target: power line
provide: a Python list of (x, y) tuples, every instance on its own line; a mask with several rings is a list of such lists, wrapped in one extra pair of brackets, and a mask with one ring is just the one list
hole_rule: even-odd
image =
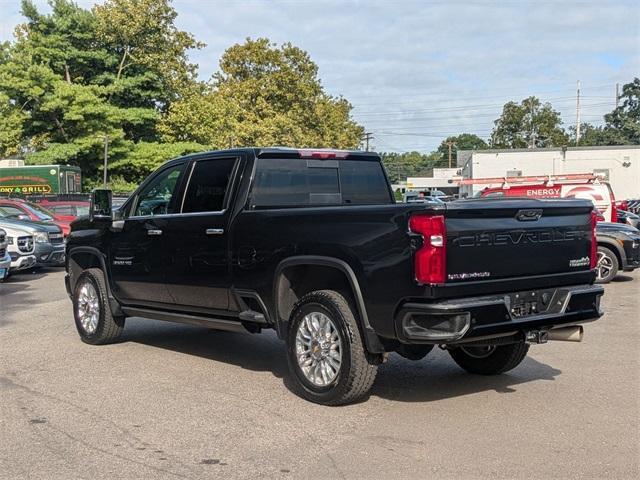
[[(357, 94), (349, 95), (348, 100), (355, 104), (360, 106), (375, 105), (388, 105), (388, 101), (363, 103), (353, 100), (359, 98), (372, 98), (381, 99), (403, 97), (407, 97), (406, 101), (415, 104), (416, 98), (429, 97), (454, 97), (459, 100), (465, 100), (470, 99), (474, 100), (483, 99), (524, 98), (532, 96), (540, 97), (544, 94), (565, 92), (570, 95), (570, 88), (557, 89), (544, 91), (538, 90), (531, 90), (517, 94), (512, 93), (497, 95), (489, 95), (481, 96), (475, 95), (466, 97), (457, 95), (455, 92), (440, 91), (427, 93), (415, 93), (409, 94), (405, 93), (389, 94), (382, 94), (378, 93), (366, 96), (362, 96)], [(610, 84), (588, 87), (582, 87), (586, 91), (598, 91), (612, 88)], [(394, 103), (401, 103), (401, 100)], [(609, 96), (605, 97), (602, 98), (610, 98)]]

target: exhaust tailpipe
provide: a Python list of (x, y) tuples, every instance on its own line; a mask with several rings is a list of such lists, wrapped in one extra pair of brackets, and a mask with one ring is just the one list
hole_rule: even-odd
[(569, 326), (567, 327), (562, 327), (550, 329), (548, 332), (548, 341), (560, 341), (581, 342), (583, 338), (583, 326)]

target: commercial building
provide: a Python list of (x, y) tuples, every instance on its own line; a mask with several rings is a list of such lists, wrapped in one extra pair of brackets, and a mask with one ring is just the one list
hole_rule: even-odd
[(438, 190), (450, 195), (454, 195), (458, 193), (458, 185), (451, 180), (460, 177), (460, 168), (433, 168), (433, 177), (408, 177), (406, 183), (406, 190), (411, 191), (425, 191)]
[[(484, 150), (458, 151), (457, 156), (458, 169), (462, 178), (512, 177), (540, 175), (552, 175), (586, 173), (593, 173), (604, 177), (610, 184), (618, 200), (640, 198), (640, 146), (606, 146), (601, 147), (577, 147), (525, 149)], [(460, 187), (460, 196), (471, 196), (488, 185), (464, 185)]]

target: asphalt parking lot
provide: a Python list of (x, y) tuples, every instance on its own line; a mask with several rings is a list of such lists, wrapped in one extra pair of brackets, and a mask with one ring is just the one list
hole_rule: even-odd
[(0, 477), (57, 479), (172, 478), (599, 478), (640, 478), (640, 272), (623, 276), (606, 287), (604, 318), (587, 326), (583, 344), (558, 342), (533, 347), (523, 365), (508, 374), (490, 378), (467, 375), (454, 364), (445, 352), (437, 350), (417, 364), (393, 355), (381, 368), (369, 400), (360, 404), (335, 408), (321, 407), (299, 399), (290, 392), (283, 344), (272, 334), (246, 335), (130, 318), (120, 344), (92, 348), (78, 340), (60, 269), (16, 276), (0, 286)]

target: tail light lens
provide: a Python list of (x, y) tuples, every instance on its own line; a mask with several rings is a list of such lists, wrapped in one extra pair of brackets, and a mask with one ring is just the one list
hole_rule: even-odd
[(594, 209), (591, 213), (591, 234), (590, 257), (590, 269), (595, 269), (597, 265), (597, 246), (596, 227), (598, 219), (598, 212)]
[(419, 234), (423, 237), (423, 246), (415, 252), (415, 276), (417, 281), (421, 284), (433, 284), (444, 283), (446, 278), (446, 237), (445, 220), (444, 216), (440, 215), (431, 216), (427, 215), (414, 215), (410, 218), (409, 227), (412, 232)]

